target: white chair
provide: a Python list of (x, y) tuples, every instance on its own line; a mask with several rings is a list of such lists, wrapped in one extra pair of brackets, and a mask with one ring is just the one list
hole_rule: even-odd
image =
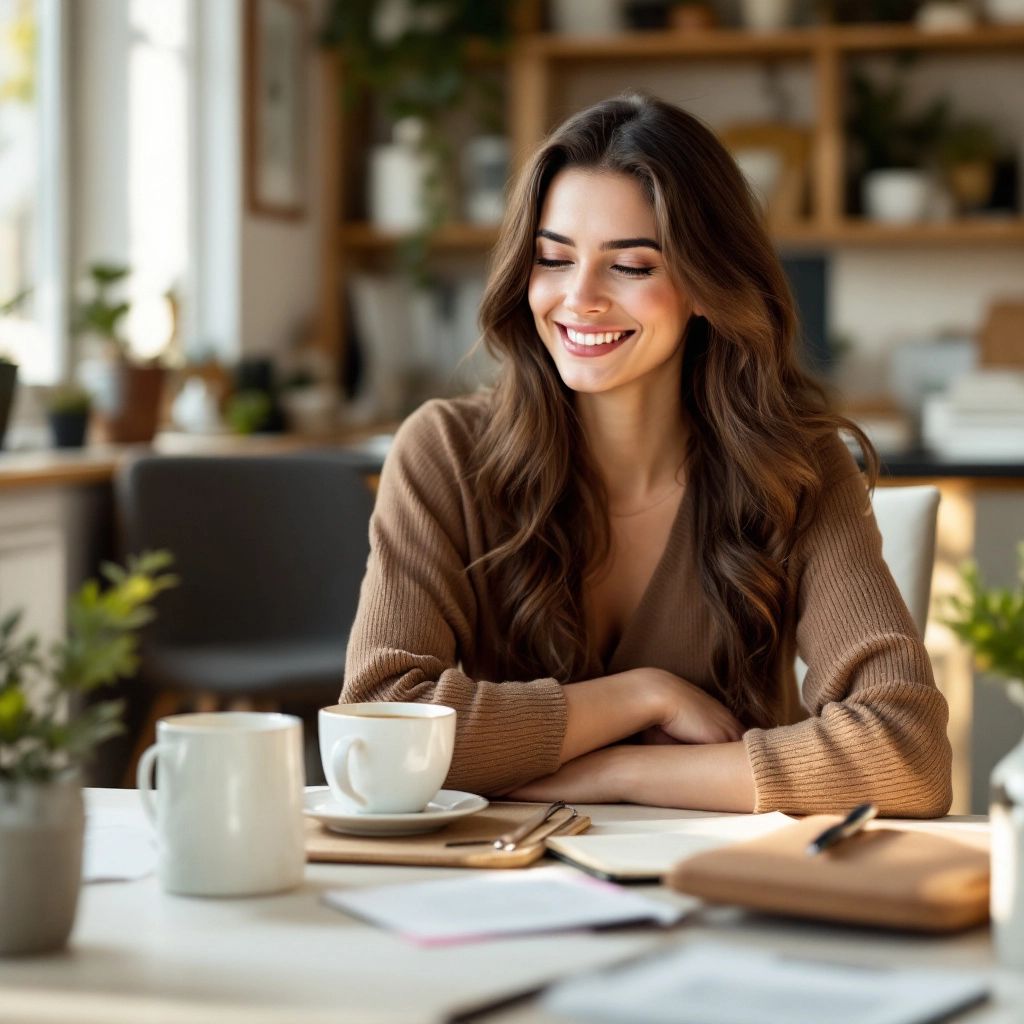
[(906, 487), (882, 487), (875, 490), (872, 501), (874, 513), (882, 538), (882, 555), (920, 633), (923, 637), (928, 614), (934, 560), (936, 527), (939, 493), (934, 486), (910, 486)]
[[(882, 539), (882, 554), (918, 630), (919, 635), (923, 636), (928, 614), (934, 559), (937, 513), (940, 493), (934, 486), (916, 486), (875, 488), (872, 500), (873, 510)], [(801, 684), (807, 669), (802, 660), (798, 658), (796, 665), (797, 679)]]

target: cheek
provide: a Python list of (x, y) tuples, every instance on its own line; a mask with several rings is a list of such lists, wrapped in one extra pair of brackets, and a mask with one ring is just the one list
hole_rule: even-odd
[(538, 275), (532, 275), (528, 287), (528, 303), (535, 316), (542, 316), (549, 312), (556, 300), (554, 290), (551, 285), (545, 278)]

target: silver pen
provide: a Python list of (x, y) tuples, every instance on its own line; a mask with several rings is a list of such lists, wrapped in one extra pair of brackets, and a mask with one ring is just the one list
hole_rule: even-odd
[(564, 824), (576, 817), (576, 811), (563, 801), (558, 801), (542, 809), (515, 828), (493, 840), (459, 840), (449, 841), (445, 845), (449, 847), (477, 845), (491, 845), (496, 850), (510, 852), (516, 849), (521, 842), (542, 825), (550, 820), (559, 810), (567, 808), (572, 812), (570, 818), (559, 824)]
[(826, 829), (815, 838), (808, 846), (806, 851), (808, 856), (817, 855), (859, 832), (867, 822), (876, 817), (878, 813), (878, 805), (869, 802), (857, 806), (839, 823)]

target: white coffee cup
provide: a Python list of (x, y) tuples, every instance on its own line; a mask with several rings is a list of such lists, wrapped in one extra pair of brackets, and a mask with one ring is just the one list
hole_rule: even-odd
[(337, 705), (321, 709), (319, 713), (319, 733), (322, 764), (333, 798), (350, 813), (413, 813), (422, 811), (441, 788), (450, 767), (454, 748), (456, 713), (454, 709), (439, 705), (395, 702), (371, 702)]
[[(146, 750), (138, 764), (137, 783), (144, 810), (158, 832), (158, 872), (163, 889), (176, 894), (215, 896), (255, 895), (291, 889), (302, 882), (305, 864), (303, 807), (304, 773), (301, 720), (295, 716), (273, 713), (227, 712), (174, 715), (157, 721), (157, 742)], [(157, 789), (151, 787), (154, 762), (158, 765)]]

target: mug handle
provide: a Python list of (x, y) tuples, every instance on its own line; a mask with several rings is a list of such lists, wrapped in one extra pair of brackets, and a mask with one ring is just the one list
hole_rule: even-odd
[(157, 824), (152, 782), (153, 767), (159, 751), (159, 744), (153, 744), (146, 749), (139, 759), (136, 776), (136, 783), (143, 809), (151, 824), (156, 828)]
[(332, 772), (332, 780), (340, 790), (359, 807), (365, 808), (368, 802), (366, 798), (357, 792), (352, 786), (349, 775), (349, 760), (354, 749), (363, 747), (364, 743), (361, 738), (353, 736), (347, 736), (336, 741), (331, 750), (329, 760)]

